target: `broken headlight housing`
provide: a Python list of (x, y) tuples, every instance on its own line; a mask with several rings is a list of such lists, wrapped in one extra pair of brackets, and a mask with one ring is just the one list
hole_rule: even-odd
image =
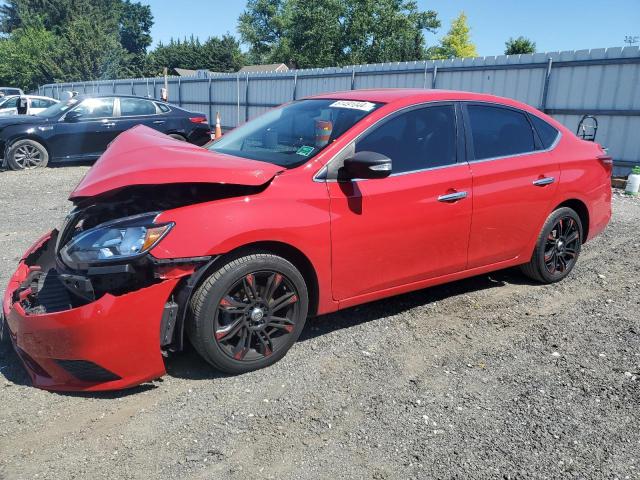
[(173, 226), (173, 223), (158, 225), (153, 223), (158, 213), (137, 215), (104, 223), (77, 234), (59, 251), (62, 261), (69, 266), (78, 266), (134, 259), (145, 254), (160, 242)]

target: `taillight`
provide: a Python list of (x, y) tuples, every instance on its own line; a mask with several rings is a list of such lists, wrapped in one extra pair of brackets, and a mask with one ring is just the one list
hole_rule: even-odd
[(597, 159), (601, 162), (609, 176), (611, 176), (613, 171), (613, 159), (610, 155), (606, 154), (602, 154), (597, 156)]
[(188, 119), (193, 123), (207, 123), (207, 118), (205, 117), (192, 117)]
[(610, 155), (604, 154), (600, 155), (598, 155), (597, 158), (599, 160), (604, 164), (606, 165), (613, 166), (613, 159)]

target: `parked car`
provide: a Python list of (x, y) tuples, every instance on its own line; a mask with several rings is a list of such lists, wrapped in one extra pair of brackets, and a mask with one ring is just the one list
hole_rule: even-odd
[(45, 110), (55, 104), (59, 103), (59, 101), (49, 97), (29, 95), (13, 95), (0, 98), (0, 116), (19, 115), (19, 110), (18, 108), (21, 100), (26, 100), (26, 108), (24, 114), (29, 115), (35, 115)]
[(24, 95), (24, 93), (22, 89), (10, 87), (0, 87), (0, 98), (4, 96), (15, 95)]
[(406, 292), (517, 265), (535, 282), (550, 283), (564, 279), (574, 268), (583, 244), (604, 230), (611, 216), (611, 158), (595, 143), (581, 140), (558, 122), (531, 107), (509, 99), (464, 92), (392, 89), (339, 92), (297, 101), (270, 111), (230, 132), (205, 149), (177, 143), (143, 126), (121, 134), (70, 195), (75, 207), (60, 230), (46, 234), (25, 253), (5, 293), (3, 306), (11, 339), (37, 387), (54, 390), (103, 390), (130, 387), (165, 374), (162, 351), (180, 351), (187, 336), (202, 357), (220, 371), (236, 374), (268, 366), (283, 357), (302, 332), (308, 315), (314, 316)]
[(179, 140), (202, 146), (211, 140), (210, 129), (205, 115), (187, 111), (172, 105), (142, 97), (105, 95), (95, 96), (84, 96), (80, 95), (54, 105), (34, 116), (13, 116), (0, 119), (0, 154), (4, 154), (3, 163), (15, 170), (43, 167), (51, 161), (56, 163), (78, 161), (96, 160), (119, 134), (137, 125), (145, 125)]

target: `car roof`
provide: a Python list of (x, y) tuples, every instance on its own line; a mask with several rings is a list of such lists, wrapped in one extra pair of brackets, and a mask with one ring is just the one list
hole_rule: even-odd
[(154, 101), (159, 101), (158, 99), (152, 98), (135, 95), (131, 95), (115, 93), (100, 93), (92, 94), (86, 93), (88, 94), (79, 94), (72, 98), (80, 99), (93, 98), (103, 98), (107, 97), (109, 98), (113, 97), (124, 98), (134, 98), (147, 100)]
[(328, 93), (312, 96), (306, 98), (323, 99), (334, 99), (360, 101), (367, 101), (375, 103), (385, 103), (389, 104), (396, 103), (419, 103), (433, 101), (458, 101), (462, 100), (469, 101), (490, 102), (517, 107), (523, 109), (534, 110), (526, 104), (508, 98), (487, 94), (453, 90), (420, 89), (383, 88), (381, 89), (369, 89), (342, 91)]

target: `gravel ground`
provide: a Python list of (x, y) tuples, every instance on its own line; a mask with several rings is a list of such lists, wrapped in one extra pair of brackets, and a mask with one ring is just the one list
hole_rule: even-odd
[[(532, 284), (515, 271), (504, 271), (409, 294), (319, 318), (309, 322), (301, 340), (283, 360), (269, 369), (234, 377), (219, 376), (191, 351), (168, 359), (168, 374), (162, 380), (125, 392), (94, 395), (63, 395), (33, 389), (13, 352), (3, 347), (0, 357), (0, 478), (169, 478), (174, 479), (317, 478), (640, 478), (640, 276), (640, 200), (614, 195), (614, 218), (606, 233), (586, 245), (575, 272), (564, 282), (549, 287)], [(86, 171), (86, 166), (27, 172), (0, 172), (4, 208), (0, 214), (0, 282), (5, 285), (21, 253), (45, 230), (59, 224), (69, 207), (65, 197)]]

